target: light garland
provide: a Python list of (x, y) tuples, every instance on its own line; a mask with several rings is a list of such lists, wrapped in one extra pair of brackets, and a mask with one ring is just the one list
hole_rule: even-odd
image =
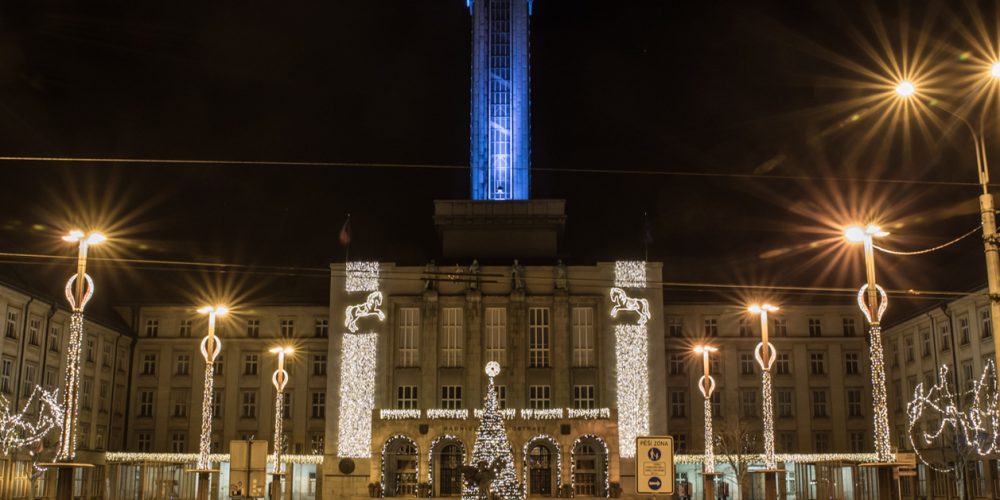
[[(106, 463), (140, 463), (144, 462), (157, 463), (167, 463), (184, 464), (197, 462), (199, 454), (195, 453), (153, 453), (131, 452), (105, 452), (104, 457)], [(324, 455), (284, 454), (280, 457), (284, 464), (310, 464), (321, 465), (324, 461)], [(209, 455), (209, 461), (219, 463), (230, 463), (231, 459), (230, 454), (213, 453)], [(273, 464), (273, 455), (268, 455), (267, 462)]]
[(619, 455), (624, 458), (631, 458), (635, 456), (635, 438), (647, 434), (649, 429), (648, 366), (647, 330), (645, 326), (629, 325), (615, 325), (618, 420), (619, 424)]
[(350, 292), (369, 292), (379, 290), (380, 264), (376, 261), (356, 261), (345, 263), (345, 291)]
[(350, 333), (356, 333), (358, 330), (357, 321), (362, 318), (372, 316), (376, 316), (380, 322), (385, 320), (386, 316), (384, 312), (380, 309), (383, 301), (383, 294), (379, 291), (374, 291), (369, 294), (364, 302), (359, 304), (347, 306), (345, 312), (345, 320), (344, 324)]
[(575, 440), (571, 449), (571, 468), (570, 472), (571, 484), (575, 497), (575, 481), (576, 457), (576, 452), (578, 445), (586, 439), (591, 439), (599, 444), (603, 453), (603, 465), (604, 487), (604, 497), (610, 497), (609, 462), (609, 453), (607, 444), (600, 436), (592, 434), (588, 434), (579, 437)]
[(428, 450), (428, 486), (431, 496), (434, 496), (434, 453), (437, 446), (444, 441), (451, 441), (458, 445), (461, 451), (462, 459), (461, 465), (465, 463), (466, 448), (464, 442), (456, 436), (447, 434), (436, 437), (431, 443)]
[[(499, 409), (498, 411), (501, 416), (506, 420), (510, 420), (516, 418), (517, 414), (517, 409), (507, 408), (509, 409)], [(473, 410), (474, 418), (482, 418), (483, 410), (478, 408)]]
[(421, 410), (417, 409), (379, 409), (379, 418), (382, 420), (395, 420), (416, 419), (420, 419), (422, 414)]
[(704, 431), (705, 449), (703, 465), (703, 469), (705, 473), (715, 473), (715, 467), (714, 443), (713, 432), (712, 406), (710, 396), (704, 397)]
[(765, 457), (765, 468), (771, 470), (776, 469), (774, 433), (774, 423), (772, 393), (772, 378), (769, 370), (762, 371), (763, 426)]
[[(950, 388), (947, 364), (940, 368), (940, 382), (925, 391), (923, 381), (916, 386), (913, 400), (907, 404), (908, 436), (913, 450), (925, 465), (940, 472), (952, 472), (954, 467), (941, 467), (927, 460), (921, 452), (914, 434), (918, 434), (922, 439), (924, 445), (930, 445), (950, 429), (954, 436), (953, 440), (979, 457), (994, 455), (1000, 448), (1000, 397), (997, 393), (997, 375), (993, 360), (987, 360), (983, 373), (978, 380), (973, 380), (970, 389), (953, 393)], [(926, 417), (937, 423), (937, 427), (929, 431), (918, 429), (918, 423), (922, 423), (926, 412), (931, 414)], [(966, 406), (962, 408), (963, 401)]]
[(645, 288), (647, 285), (647, 267), (645, 261), (615, 261), (615, 273), (614, 286), (621, 288)]
[(214, 363), (222, 349), (221, 340), (215, 336), (216, 319), (218, 315), (228, 313), (227, 309), (220, 306), (208, 306), (199, 308), (198, 312), (208, 315), (208, 332), (200, 344), (200, 350), (205, 361), (205, 369), (203, 381), (203, 393), (199, 447), (199, 458), (196, 468), (202, 470), (209, 470), (211, 463), (208, 458), (211, 453), (212, 409), (212, 401), (214, 393)]
[(427, 418), (432, 419), (467, 419), (469, 415), (468, 409), (426, 409)]
[(609, 408), (585, 409), (567, 408), (568, 419), (596, 420), (599, 419), (611, 419), (611, 413)]
[(556, 489), (552, 492), (552, 496), (560, 496), (559, 491), (561, 487), (562, 455), (558, 441), (546, 434), (539, 434), (528, 439), (523, 448), (523, 462), (524, 494), (526, 498), (529, 493), (529, 463), (530, 457), (529, 453), (532, 445), (541, 442), (547, 442), (554, 450), (554, 454), (556, 458)]
[(386, 494), (385, 480), (386, 476), (385, 470), (386, 460), (390, 444), (391, 445), (398, 441), (404, 441), (411, 445), (415, 452), (415, 476), (419, 479), (419, 447), (415, 441), (405, 434), (395, 434), (387, 439), (383, 444), (381, 452), (380, 475), (380, 496), (385, 498)]
[[(77, 434), (76, 429), (79, 416), (79, 402), (80, 366), (83, 336), (83, 311), (75, 308), (75, 304), (71, 301), (74, 306), (70, 319), (68, 348), (66, 354), (66, 371), (64, 405), (64, 420), (61, 430), (61, 434), (56, 456), (58, 461), (71, 461), (75, 458)], [(66, 284), (68, 291), (73, 280)], [(87, 283), (93, 283), (89, 279)]]
[[(842, 462), (869, 463), (877, 460), (877, 454), (873, 453), (819, 453), (815, 454), (776, 454), (775, 458), (777, 462), (792, 463)], [(673, 456), (676, 464), (703, 464), (705, 460), (702, 454), (679, 454)], [(741, 454), (738, 459), (748, 463), (763, 464), (765, 459), (763, 454)], [(727, 461), (737, 459), (728, 455), (719, 455), (718, 457)]]
[(869, 284), (865, 284), (859, 290), (857, 297), (858, 304), (869, 324), (870, 343), (869, 343), (873, 400), (873, 419), (875, 448), (879, 462), (886, 463), (892, 461), (892, 455), (887, 403), (886, 378), (880, 321), (888, 305), (887, 293), (880, 285), (874, 285), (880, 300), (878, 305), (873, 304), (869, 306), (864, 298), (869, 290)]
[(338, 444), (338, 457), (365, 458), (370, 456), (372, 414), (374, 407), (374, 393), (375, 387), (377, 342), (378, 336), (375, 332), (365, 334), (344, 334), (343, 339), (343, 352), (340, 379), (340, 402)]
[[(18, 413), (13, 413), (8, 400), (4, 396), (0, 396), (0, 451), (3, 455), (10, 456), (19, 449), (32, 448), (40, 442), (51, 432), (57, 428), (61, 428), (64, 417), (64, 412), (58, 400), (58, 390), (50, 391), (40, 386), (36, 386)], [(39, 407), (37, 414), (31, 411), (31, 407), (37, 403)]]
[(651, 317), (648, 299), (642, 298), (630, 298), (622, 288), (612, 288), (610, 291), (610, 300), (614, 304), (610, 312), (611, 318), (617, 318), (619, 312), (624, 311), (635, 312), (638, 316), (637, 324), (641, 326), (646, 324)]
[(563, 419), (563, 408), (554, 408), (552, 409), (521, 409), (520, 414), (522, 419), (551, 420)]

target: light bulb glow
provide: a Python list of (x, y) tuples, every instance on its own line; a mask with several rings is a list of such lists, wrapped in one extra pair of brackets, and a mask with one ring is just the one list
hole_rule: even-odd
[(990, 77), (996, 79), (1000, 79), (1000, 61), (993, 63), (990, 67), (989, 74), (990, 72)]
[(845, 229), (845, 238), (850, 242), (855, 243), (859, 243), (864, 242), (867, 237), (867, 235), (864, 229), (858, 226), (853, 226)]
[(915, 85), (911, 81), (903, 80), (896, 85), (895, 90), (896, 94), (901, 97), (906, 98), (911, 97), (915, 93), (916, 89)]

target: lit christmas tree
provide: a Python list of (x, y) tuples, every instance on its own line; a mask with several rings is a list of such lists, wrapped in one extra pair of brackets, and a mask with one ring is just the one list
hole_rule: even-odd
[(492, 360), (486, 366), (486, 373), (489, 378), (489, 384), (479, 427), (472, 454), (471, 466), (463, 467), (464, 481), (462, 500), (478, 500), (493, 497), (505, 500), (522, 500), (524, 496), (523, 489), (518, 481), (514, 466), (512, 448), (508, 440), (496, 393), (494, 378), (500, 371), (500, 365)]

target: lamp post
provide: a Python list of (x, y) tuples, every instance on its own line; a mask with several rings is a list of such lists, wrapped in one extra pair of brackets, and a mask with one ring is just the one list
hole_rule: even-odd
[(274, 469), (272, 477), (272, 488), (271, 499), (281, 499), (281, 478), (283, 474), (281, 470), (281, 452), (283, 445), (283, 392), (288, 382), (289, 376), (285, 368), (285, 356), (294, 353), (293, 347), (273, 347), (270, 352), (278, 355), (277, 368), (272, 377), (272, 381), (276, 390), (275, 405), (274, 450)]
[(86, 273), (87, 258), (89, 247), (105, 241), (106, 237), (97, 231), (87, 234), (80, 230), (71, 230), (62, 240), (78, 245), (77, 272), (66, 282), (65, 295), (72, 311), (70, 321), (64, 401), (64, 412), (60, 440), (56, 455), (57, 479), (56, 495), (59, 500), (72, 498), (74, 472), (76, 468), (91, 467), (91, 465), (75, 463), (78, 415), (79, 409), (80, 367), (84, 332), (83, 315), (84, 308), (92, 297), (95, 290), (93, 279)]
[(705, 345), (696, 345), (692, 351), (702, 355), (703, 365), (703, 375), (698, 382), (699, 389), (704, 397), (704, 432), (705, 450), (703, 466), (703, 479), (704, 499), (714, 498), (714, 480), (719, 474), (715, 472), (714, 442), (712, 423), (712, 408), (711, 397), (716, 387), (716, 383), (710, 373), (710, 354), (719, 351), (716, 347)]
[(776, 475), (784, 471), (777, 468), (775, 457), (772, 377), (770, 371), (777, 356), (776, 349), (769, 341), (768, 322), (768, 313), (778, 311), (778, 307), (766, 303), (762, 305), (752, 305), (748, 308), (748, 312), (759, 315), (761, 328), (761, 341), (757, 346), (754, 354), (762, 373), (762, 399), (764, 450), (765, 468), (754, 472), (765, 474), (765, 500), (773, 500), (777, 499), (777, 490)]
[(218, 316), (222, 316), (228, 313), (228, 307), (216, 305), (200, 307), (197, 312), (208, 315), (208, 332), (201, 342), (200, 349), (205, 361), (204, 383), (203, 390), (201, 431), (199, 446), (199, 454), (196, 468), (187, 471), (198, 474), (197, 493), (197, 500), (205, 500), (209, 499), (210, 475), (218, 470), (211, 469), (211, 463), (209, 457), (211, 451), (212, 409), (212, 401), (214, 393), (214, 362), (221, 351), (221, 340), (215, 336), (216, 322)]

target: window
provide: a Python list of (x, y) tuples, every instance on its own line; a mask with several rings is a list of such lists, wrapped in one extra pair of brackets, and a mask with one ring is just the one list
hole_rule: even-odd
[(677, 453), (685, 454), (688, 452), (686, 434), (673, 434), (674, 442), (674, 446)]
[(979, 311), (980, 320), (981, 338), (984, 339), (992, 337), (992, 326), (989, 308), (985, 308)]
[(550, 408), (550, 386), (546, 385), (533, 385), (529, 387), (529, 396), (528, 407), (532, 409), (546, 409)]
[(190, 375), (190, 368), (191, 356), (188, 354), (178, 354), (175, 361), (176, 371), (176, 375)]
[(793, 394), (791, 389), (779, 389), (775, 391), (776, 408), (777, 418), (793, 418)]
[(792, 432), (781, 432), (777, 434), (777, 449), (786, 453), (793, 452), (797, 449), (796, 433)]
[(173, 396), (173, 407), (172, 416), (178, 418), (187, 418), (187, 403), (188, 395), (185, 393), (175, 393)]
[(13, 360), (8, 358), (3, 358), (0, 367), (0, 391), (8, 394), (13, 392)]
[(314, 354), (312, 357), (312, 374), (316, 376), (325, 376), (327, 373), (327, 354)]
[(22, 384), (22, 395), (28, 398), (33, 391), (36, 384), (36, 374), (37, 366), (30, 364), (26, 364)]
[(578, 409), (591, 409), (595, 408), (595, 387), (592, 385), (574, 385), (574, 407)]
[(939, 332), (942, 338), (941, 351), (949, 351), (951, 348), (951, 343), (950, 330), (948, 325), (940, 325)]
[(396, 409), (418, 409), (418, 386), (397, 386), (397, 394)]
[(148, 452), (152, 451), (152, 433), (149, 431), (139, 431), (137, 434), (137, 447), (140, 452)]
[(819, 352), (810, 352), (810, 373), (813, 375), (825, 375), (826, 371), (825, 366), (825, 353)]
[(927, 357), (931, 355), (932, 349), (932, 343), (931, 334), (930, 330), (922, 330), (920, 334), (922, 339), (922, 356)]
[(752, 354), (748, 352), (743, 352), (739, 354), (740, 364), (740, 371), (741, 375), (754, 375), (755, 371), (754, 367), (756, 362)]
[(452, 386), (441, 386), (441, 407), (447, 409), (462, 409), (462, 386), (450, 385)]
[(329, 330), (329, 322), (328, 318), (316, 318), (314, 321), (314, 337), (321, 338), (327, 338)]
[(712, 410), (712, 414), (713, 418), (719, 419), (723, 419), (723, 403), (722, 392), (719, 387), (711, 394), (710, 401)]
[(899, 346), (897, 341), (893, 340), (889, 342), (890, 352), (890, 358), (889, 362), (890, 366), (894, 368), (899, 366)]
[(95, 444), (95, 449), (99, 450), (103, 450), (107, 447), (105, 441), (107, 433), (107, 427), (104, 425), (99, 425), (96, 427)]
[(192, 320), (188, 319), (184, 319), (180, 321), (179, 330), (179, 337), (191, 337), (192, 333)]
[(739, 337), (753, 337), (753, 331), (751, 323), (748, 318), (739, 318)]
[(846, 394), (847, 398), (848, 416), (854, 418), (858, 418), (863, 417), (862, 410), (862, 391), (859, 389), (847, 389)]
[(529, 367), (534, 368), (549, 367), (549, 308), (543, 307), (534, 307), (529, 309), (529, 319), (528, 323), (529, 331)]
[(683, 336), (683, 318), (675, 316), (671, 316), (666, 318), (666, 322), (667, 332), (668, 336), (678, 338)]
[(812, 391), (812, 400), (813, 418), (824, 418), (828, 416), (827, 411), (827, 395), (825, 391)]
[(808, 318), (808, 332), (810, 337), (818, 337), (822, 336), (821, 318)]
[(282, 415), (284, 419), (291, 419), (293, 414), (293, 408), (292, 399), (293, 393), (289, 392), (285, 392), (282, 397)]
[(502, 366), (507, 366), (507, 315), (506, 308), (500, 307), (487, 307), (485, 313), (485, 338), (486, 362), (494, 361), (498, 363)]
[(10, 309), (7, 312), (7, 319), (5, 327), (5, 337), (13, 339), (17, 339), (17, 332), (18, 312), (14, 310)]
[(971, 390), (973, 385), (975, 381), (974, 379), (973, 366), (972, 361), (967, 361), (962, 363), (962, 368), (964, 383), (964, 388), (966, 391)]
[(29, 319), (28, 338), (29, 345), (34, 346), (40, 346), (40, 319), (33, 317)]
[(463, 332), (463, 310), (460, 308), (442, 308), (442, 316), (442, 362), (444, 367), (458, 367), (462, 366), (464, 337)]
[(788, 337), (787, 323), (785, 319), (774, 319), (774, 335), (777, 337)]
[(155, 375), (157, 366), (157, 355), (153, 353), (148, 353), (143, 355), (143, 362), (142, 375)]
[(242, 399), (241, 416), (244, 418), (256, 418), (257, 402), (257, 393), (254, 391), (242, 391)]
[(403, 367), (413, 367), (418, 366), (419, 360), (419, 341), (420, 335), (419, 308), (407, 307), (398, 309), (397, 329), (398, 337), (398, 366)]
[(721, 356), (717, 356), (713, 358), (710, 358), (709, 365), (709, 371), (711, 375), (721, 375), (722, 371), (722, 367)]
[(186, 450), (186, 433), (180, 432), (173, 432), (171, 439), (171, 449), (172, 453), (184, 453)]
[(756, 397), (758, 392), (754, 390), (743, 390), (741, 393), (741, 414), (743, 418), (757, 418), (758, 412), (758, 406)]
[(859, 453), (865, 451), (865, 433), (861, 432), (851, 432), (849, 435), (849, 443), (850, 451), (854, 453)]
[(111, 368), (112, 352), (112, 344), (109, 342), (104, 342), (102, 345), (102, 365), (107, 368)]
[(913, 362), (915, 358), (914, 345), (914, 339), (912, 335), (904, 337), (904, 352), (905, 358), (907, 362)]
[(254, 318), (247, 320), (247, 336), (251, 338), (258, 338), (260, 335), (260, 319)]
[(146, 337), (154, 338), (158, 336), (159, 324), (158, 319), (147, 319), (146, 324), (145, 331)]
[(778, 375), (789, 375), (791, 371), (791, 367), (790, 356), (788, 353), (778, 353), (776, 357), (775, 364), (775, 370)]
[(294, 336), (295, 330), (295, 326), (294, 319), (284, 318), (279, 321), (280, 335), (284, 338), (290, 338)]
[(824, 453), (830, 451), (830, 437), (828, 432), (814, 432), (814, 451), (818, 453)]
[(843, 318), (842, 322), (843, 334), (844, 337), (852, 337), (856, 336), (857, 331), (855, 318)]
[(844, 354), (845, 367), (845, 371), (846, 375), (860, 375), (860, 364), (859, 360), (860, 356), (858, 352), (848, 352)]
[(213, 366), (213, 374), (216, 376), (224, 376), (224, 356), (220, 353), (215, 359)]
[(221, 390), (214, 390), (212, 395), (211, 406), (212, 418), (221, 418), (223, 409), (224, 401), (224, 392)]
[(49, 350), (56, 353), (60, 351), (60, 326), (51, 326), (49, 332)]
[(969, 320), (967, 316), (963, 316), (958, 319), (959, 327), (960, 345), (965, 345), (969, 344), (970, 340), (970, 335)]
[(44, 380), (44, 384), (47, 389), (52, 390), (56, 389), (58, 386), (56, 375), (56, 368), (52, 367), (47, 367), (45, 370)]
[(686, 418), (686, 391), (672, 390), (670, 393), (670, 418)]
[(718, 337), (718, 318), (705, 318), (703, 324), (703, 332), (705, 337)]
[(155, 395), (153, 390), (141, 390), (139, 393), (139, 416), (149, 418), (153, 417), (154, 399)]
[(507, 400), (506, 385), (497, 385), (496, 387), (498, 403), (498, 407), (501, 409), (507, 409)]
[(313, 433), (310, 437), (310, 446), (312, 454), (317, 454), (322, 455), (324, 452), (325, 437), (324, 433), (316, 432), (318, 433)]
[(672, 352), (668, 354), (668, 369), (670, 375), (685, 375), (686, 369), (685, 357), (682, 353)]
[(258, 375), (258, 368), (259, 354), (244, 354), (244, 362), (243, 375)]
[(95, 338), (88, 336), (86, 339), (86, 361), (89, 363), (95, 363)]
[(591, 307), (575, 307), (572, 312), (573, 348), (573, 366), (580, 367), (590, 367), (594, 366), (595, 351), (594, 328), (594, 309)]

